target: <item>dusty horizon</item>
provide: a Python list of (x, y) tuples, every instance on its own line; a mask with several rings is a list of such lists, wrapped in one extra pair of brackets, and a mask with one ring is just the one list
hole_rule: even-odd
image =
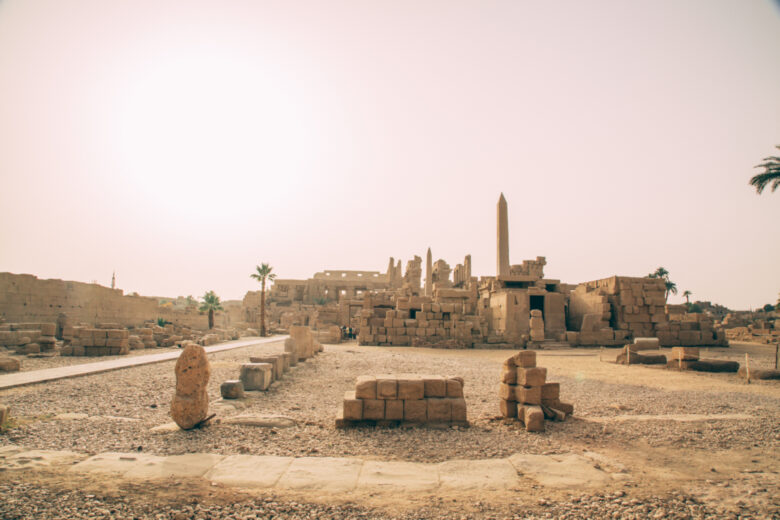
[(644, 276), (663, 265), (680, 291), (668, 301), (682, 303), (682, 292), (738, 310), (776, 302), (780, 288), (779, 192), (760, 195), (747, 183), (764, 157), (777, 154), (780, 134), (780, 9), (775, 1), (663, 3), (630, 6), (619, 2), (543, 5), (502, 2), (492, 4), (433, 2), (423, 5), (302, 2), (294, 5), (236, 2), (218, 6), (203, 2), (109, 4), (5, 1), (0, 4), (0, 202), (0, 271), (109, 285), (115, 270), (118, 288), (148, 296), (177, 297), (214, 290), (226, 301), (260, 288), (249, 276), (257, 263), (268, 262), (280, 278), (306, 278), (329, 269), (385, 271), (389, 256), (406, 261), (428, 249), (453, 266), (471, 253), (474, 276), (495, 275), (495, 204), (502, 191), (509, 202), (510, 263), (546, 256), (545, 276), (573, 284), (615, 275)]

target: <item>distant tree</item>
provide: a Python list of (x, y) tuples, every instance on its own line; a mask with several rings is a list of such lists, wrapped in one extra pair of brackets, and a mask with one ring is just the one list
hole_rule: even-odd
[(703, 313), (702, 309), (698, 304), (694, 303), (688, 305), (688, 312), (691, 313)]
[(692, 292), (688, 290), (687, 290), (683, 292), (682, 296), (686, 298), (686, 303), (690, 303), (689, 298), (692, 294)]
[[(755, 187), (757, 194), (761, 194), (765, 188), (771, 184), (771, 189), (773, 193), (780, 185), (780, 157), (775, 156), (771, 156), (763, 159), (765, 162), (755, 167), (758, 168), (764, 168), (763, 172), (755, 175), (750, 179), (749, 184)], [(776, 148), (780, 149), (780, 144)]]
[(276, 278), (276, 274), (272, 273), (272, 268), (268, 263), (263, 263), (259, 266), (256, 266), (256, 272), (249, 276), (261, 283), (261, 304), (260, 313), (261, 317), (260, 330), (260, 336), (266, 336), (265, 315), (265, 303), (266, 281), (272, 281)]
[(202, 298), (203, 302), (200, 307), (199, 311), (208, 311), (208, 327), (210, 331), (214, 326), (214, 315), (215, 311), (223, 310), (219, 297), (212, 291), (207, 291)]
[(664, 279), (668, 278), (669, 274), (668, 270), (667, 270), (663, 267), (658, 267), (655, 272), (652, 273), (647, 276), (650, 278), (664, 278)]
[(192, 295), (188, 295), (186, 298), (187, 305), (195, 305), (198, 303)]
[(774, 306), (771, 304), (767, 304), (763, 306), (763, 311), (767, 312), (771, 312), (775, 310), (775, 306)]
[(669, 277), (669, 271), (662, 267), (658, 267), (655, 272), (649, 274), (648, 277), (651, 278), (663, 279), (665, 286), (665, 297), (668, 299), (669, 294), (677, 294), (678, 291), (676, 283), (672, 282)]

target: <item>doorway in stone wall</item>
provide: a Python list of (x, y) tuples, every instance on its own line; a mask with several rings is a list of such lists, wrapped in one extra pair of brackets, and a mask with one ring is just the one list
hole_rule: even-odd
[(530, 310), (540, 310), (542, 313), (542, 318), (544, 319), (544, 295), (530, 295), (529, 298), (529, 302)]

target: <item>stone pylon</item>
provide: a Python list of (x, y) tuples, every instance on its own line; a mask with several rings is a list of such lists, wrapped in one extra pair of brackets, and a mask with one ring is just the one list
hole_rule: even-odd
[(424, 292), (424, 296), (432, 296), (432, 271), (433, 269), (432, 254), (430, 246), (427, 251), (426, 268), (426, 274)]
[(508, 213), (507, 208), (507, 203), (502, 192), (497, 205), (497, 276), (508, 276), (510, 272), (509, 265)]

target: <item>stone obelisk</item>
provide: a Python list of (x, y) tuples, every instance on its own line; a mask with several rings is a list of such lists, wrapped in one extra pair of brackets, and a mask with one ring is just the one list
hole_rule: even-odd
[(432, 254), (430, 246), (427, 251), (426, 268), (426, 274), (424, 292), (424, 296), (432, 296), (432, 269), (433, 265), (432, 260)]
[(497, 276), (508, 276), (510, 272), (509, 265), (508, 223), (507, 203), (502, 192), (497, 205)]

